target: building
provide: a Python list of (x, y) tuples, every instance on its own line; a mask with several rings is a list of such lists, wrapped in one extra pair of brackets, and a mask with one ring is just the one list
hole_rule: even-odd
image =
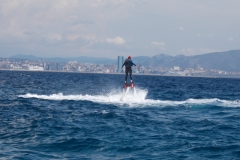
[(35, 66), (30, 66), (29, 65), (28, 70), (33, 71), (44, 71), (44, 68), (43, 67)]
[(176, 71), (180, 71), (180, 67), (178, 66), (174, 66), (173, 70)]
[(122, 72), (122, 66), (124, 62), (124, 57), (122, 56), (118, 56), (118, 68), (117, 72), (120, 73)]

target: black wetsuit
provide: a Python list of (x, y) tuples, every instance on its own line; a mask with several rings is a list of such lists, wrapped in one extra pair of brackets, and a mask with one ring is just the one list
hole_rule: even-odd
[(122, 68), (125, 64), (125, 83), (127, 81), (128, 73), (130, 74), (130, 78), (132, 81), (132, 68), (131, 68), (133, 65), (136, 66), (132, 61), (131, 59), (126, 59), (123, 65), (122, 64)]

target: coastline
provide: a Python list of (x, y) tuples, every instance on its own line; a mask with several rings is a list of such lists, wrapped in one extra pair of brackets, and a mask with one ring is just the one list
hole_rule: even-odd
[[(33, 70), (29, 70), (15, 69), (17, 70), (11, 69), (0, 69), (0, 71), (9, 71), (26, 72), (43, 72), (62, 73), (66, 73), (83, 74), (98, 74), (115, 75), (125, 75), (125, 73), (108, 73), (92, 72), (80, 72), (68, 71), (64, 71), (48, 70), (41, 71), (39, 70), (40, 71)], [(198, 78), (224, 78), (239, 79), (240, 77), (240, 76), (215, 76), (197, 75), (190, 76), (174, 75), (167, 75), (155, 74), (151, 74), (147, 73), (149, 74), (139, 73), (133, 73), (133, 76), (154, 76), (171, 77), (181, 77)]]

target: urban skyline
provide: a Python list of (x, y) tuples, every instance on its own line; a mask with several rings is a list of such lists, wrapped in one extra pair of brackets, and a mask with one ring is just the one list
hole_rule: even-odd
[[(125, 70), (124, 66), (119, 73), (119, 66), (123, 66), (119, 62), (114, 65), (97, 64), (89, 63), (79, 63), (76, 61), (70, 61), (66, 63), (62, 62), (45, 62), (43, 59), (39, 61), (33, 60), (20, 59), (6, 58), (0, 58), (0, 70), (23, 71), (39, 71), (64, 72), (87, 73), (92, 73), (115, 74), (123, 74)], [(136, 74), (148, 75), (171, 76), (176, 76), (199, 77), (211, 77), (240, 78), (240, 72), (228, 72), (220, 70), (215, 70), (213, 69), (209, 70), (205, 70), (202, 68), (192, 69), (194, 68), (187, 68), (183, 69), (178, 66), (175, 66), (171, 68), (151, 67), (139, 66), (138, 68), (133, 66), (133, 73)], [(124, 57), (122, 56), (118, 56), (118, 60), (122, 61)]]

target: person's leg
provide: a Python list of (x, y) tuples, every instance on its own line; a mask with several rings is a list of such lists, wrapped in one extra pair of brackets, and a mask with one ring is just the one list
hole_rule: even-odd
[(126, 67), (125, 74), (125, 83), (127, 83), (128, 71)]
[(131, 83), (132, 83), (132, 69), (129, 70)]

